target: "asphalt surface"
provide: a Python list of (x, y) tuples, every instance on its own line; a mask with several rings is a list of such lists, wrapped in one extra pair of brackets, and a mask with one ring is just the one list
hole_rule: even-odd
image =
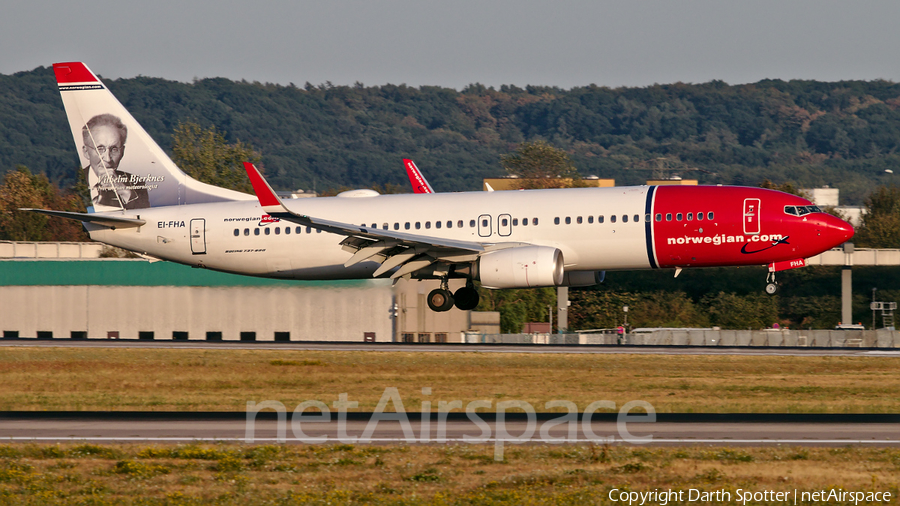
[[(443, 423), (434, 418), (423, 422), (416, 412), (410, 414), (409, 424), (383, 420), (373, 424), (368, 413), (350, 413), (345, 422), (339, 422), (334, 411), (329, 421), (299, 421), (289, 416), (281, 426), (273, 412), (262, 412), (250, 430), (244, 413), (178, 413), (96, 412), (54, 413), (0, 412), (0, 442), (64, 442), (177, 443), (222, 441), (268, 443), (273, 442), (335, 444), (340, 443), (404, 444), (425, 443), (563, 443), (592, 442), (620, 444), (723, 445), (795, 445), (834, 446), (857, 445), (900, 446), (900, 415), (820, 415), (658, 414), (658, 421), (650, 423), (626, 422), (623, 432), (613, 416), (596, 416), (588, 423), (552, 423), (560, 414), (538, 413), (531, 425), (523, 413), (511, 413), (501, 421), (493, 413), (479, 414), (475, 422), (459, 412), (450, 415)], [(163, 349), (278, 350), (505, 353), (728, 355), (814, 356), (900, 356), (900, 349), (652, 346), (581, 346), (525, 345), (268, 342), (144, 341), (132, 340), (0, 339), (0, 347), (75, 347)]]
[(739, 421), (743, 415), (668, 414), (668, 418), (682, 421), (666, 421), (666, 414), (660, 414), (661, 420), (656, 422), (631, 421), (620, 425), (612, 416), (600, 416), (589, 421), (577, 420), (573, 424), (559, 423), (561, 414), (539, 413), (530, 423), (524, 413), (515, 413), (505, 418), (492, 413), (478, 414), (473, 421), (460, 412), (440, 421), (434, 416), (424, 420), (417, 414), (411, 414), (409, 421), (385, 420), (373, 421), (370, 413), (353, 413), (342, 422), (334, 411), (328, 421), (299, 420), (290, 416), (280, 423), (273, 412), (249, 424), (244, 413), (52, 413), (0, 413), (0, 442), (54, 442), (179, 443), (220, 441), (266, 443), (277, 442), (331, 444), (339, 443), (404, 444), (465, 443), (581, 443), (588, 442), (620, 444), (703, 445), (900, 446), (900, 415), (803, 415), (797, 416), (773, 414), (755, 417), (755, 421)]
[(345, 343), (323, 342), (250, 342), (228, 341), (217, 342), (197, 341), (154, 341), (91, 339), (86, 340), (54, 339), (41, 340), (25, 338), (0, 339), (0, 347), (68, 347), (178, 349), (257, 350), (374, 351), (378, 352), (489, 353), (576, 354), (720, 355), (765, 356), (859, 356), (900, 357), (900, 348), (832, 348), (810, 347), (740, 347), (597, 345), (539, 345), (468, 344), (368, 343), (351, 342)]

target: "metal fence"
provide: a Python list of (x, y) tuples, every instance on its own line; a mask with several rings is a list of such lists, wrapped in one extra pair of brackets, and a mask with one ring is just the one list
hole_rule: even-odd
[(674, 330), (659, 329), (652, 332), (626, 334), (621, 337), (615, 333), (579, 334), (491, 334), (465, 333), (465, 343), (492, 344), (535, 344), (558, 345), (615, 345), (678, 346), (734, 346), (757, 347), (830, 347), (895, 348), (900, 347), (900, 332), (886, 329), (872, 331), (849, 330)]

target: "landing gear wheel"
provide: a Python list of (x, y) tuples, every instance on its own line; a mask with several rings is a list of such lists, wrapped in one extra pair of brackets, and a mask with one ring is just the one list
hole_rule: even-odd
[(454, 304), (454, 298), (449, 290), (439, 288), (431, 291), (428, 295), (427, 300), (428, 305), (434, 312), (445, 312), (452, 308)]
[(471, 310), (476, 308), (479, 302), (479, 296), (477, 290), (472, 286), (466, 286), (461, 288), (460, 288), (454, 293), (453, 297), (455, 301), (455, 306), (461, 310)]
[(765, 288), (766, 293), (770, 295), (774, 295), (778, 289), (778, 284), (775, 279), (775, 272), (770, 272), (767, 276), (766, 280), (767, 284)]

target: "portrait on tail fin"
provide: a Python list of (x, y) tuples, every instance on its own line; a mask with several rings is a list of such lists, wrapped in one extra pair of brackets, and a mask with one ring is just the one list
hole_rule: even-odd
[(91, 118), (82, 129), (83, 143), (82, 152), (89, 162), (88, 166), (83, 169), (95, 209), (99, 211), (109, 208), (120, 209), (137, 209), (150, 207), (148, 192), (146, 185), (131, 173), (120, 170), (119, 165), (124, 156), (127, 137), (127, 128), (119, 118), (111, 114), (100, 114)]

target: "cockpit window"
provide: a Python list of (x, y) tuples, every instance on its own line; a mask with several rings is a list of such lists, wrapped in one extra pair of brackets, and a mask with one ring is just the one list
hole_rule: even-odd
[(806, 206), (785, 206), (784, 210), (786, 214), (797, 216), (804, 216), (813, 213), (822, 212), (818, 206), (814, 205), (810, 205)]

